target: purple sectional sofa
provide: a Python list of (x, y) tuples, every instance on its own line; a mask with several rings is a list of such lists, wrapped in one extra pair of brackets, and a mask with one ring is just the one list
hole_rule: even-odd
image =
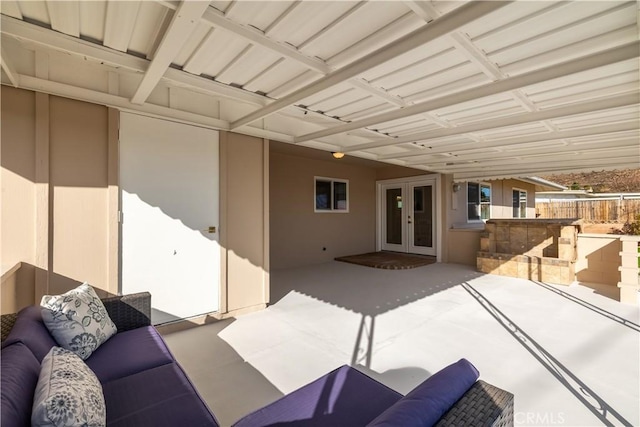
[[(107, 425), (121, 427), (132, 426), (218, 426), (218, 422), (169, 350), (159, 333), (150, 323), (150, 293), (103, 299), (105, 307), (119, 332), (103, 344), (85, 361), (96, 375), (102, 386), (106, 405)], [(6, 337), (3, 336), (0, 359), (1, 369), (1, 418), (0, 425), (10, 427), (30, 426), (33, 401), (42, 359), (56, 343), (43, 323), (39, 306), (30, 306), (19, 312), (15, 318), (3, 316), (3, 333), (11, 327)]]
[(479, 374), (475, 367), (464, 358), (439, 371), (420, 384), (405, 396), (387, 387), (354, 368), (345, 365), (311, 383), (244, 417), (235, 423), (232, 427), (256, 427), (279, 426), (298, 427), (355, 426), (378, 427), (487, 426), (513, 426), (513, 395), (477, 379)]
[[(350, 427), (367, 426), (508, 426), (513, 425), (513, 395), (477, 379), (479, 374), (475, 367), (464, 358), (429, 377), (405, 397), (354, 368), (345, 365), (237, 421), (234, 427), (283, 426), (346, 426)], [(85, 362), (95, 374), (101, 384), (105, 400), (107, 425), (120, 427), (161, 426), (219, 426), (218, 422), (166, 345), (159, 333), (150, 323), (150, 294), (143, 293), (104, 299), (103, 303), (119, 332), (100, 346)], [(43, 323), (40, 307), (31, 305), (15, 315), (2, 315), (1, 386), (0, 425), (10, 427), (30, 426), (34, 394), (43, 358), (56, 343)]]

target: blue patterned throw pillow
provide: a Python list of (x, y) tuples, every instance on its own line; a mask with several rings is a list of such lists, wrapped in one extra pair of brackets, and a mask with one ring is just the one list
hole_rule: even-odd
[(88, 283), (82, 285), (64, 294), (55, 296), (45, 295), (41, 301), (43, 321), (58, 345), (73, 352), (85, 360), (103, 343), (117, 332), (117, 328), (110, 318), (102, 302)]
[(31, 421), (33, 426), (77, 426), (98, 427), (106, 425), (106, 407), (101, 384), (89, 367), (75, 354), (60, 347), (53, 347), (43, 360), (35, 393)]

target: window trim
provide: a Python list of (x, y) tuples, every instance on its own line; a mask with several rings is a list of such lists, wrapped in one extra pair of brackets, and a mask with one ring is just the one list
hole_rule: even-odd
[[(524, 189), (517, 187), (512, 187), (512, 192), (511, 196), (512, 204), (512, 217), (515, 219), (526, 219), (527, 217), (528, 201), (528, 191)], [(520, 193), (525, 193), (525, 196), (524, 217), (518, 216), (514, 216), (513, 213), (513, 209), (515, 208), (513, 205), (513, 193), (514, 191), (518, 191)], [(519, 193), (519, 199), (517, 200), (521, 201), (520, 200), (521, 195)], [(518, 206), (518, 210), (520, 210), (520, 206)]]
[[(467, 223), (479, 224), (480, 223), (486, 223), (487, 220), (492, 218), (493, 210), (493, 203), (492, 199), (493, 191), (491, 183), (482, 181), (467, 181), (465, 188), (465, 195), (466, 219)], [(482, 206), (481, 195), (481, 190), (483, 186), (488, 187), (490, 191), (490, 200), (488, 204), (489, 206), (489, 218), (485, 219), (482, 219), (481, 209), (480, 212), (480, 219), (470, 219), (468, 210), (469, 202), (469, 183), (478, 184), (479, 198), (479, 206)]]
[[(332, 178), (320, 176), (314, 176), (313, 187), (313, 191), (314, 195), (313, 200), (314, 213), (349, 213), (349, 209), (350, 205), (349, 200), (349, 180), (347, 179)], [(331, 199), (329, 202), (330, 209), (318, 209), (316, 204), (317, 196), (317, 182), (320, 181), (331, 182)], [(346, 185), (346, 209), (337, 209), (333, 208), (334, 204), (334, 182), (343, 183)]]

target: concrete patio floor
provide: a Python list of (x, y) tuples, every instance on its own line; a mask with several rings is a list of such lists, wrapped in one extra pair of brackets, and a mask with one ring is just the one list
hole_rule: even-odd
[(165, 335), (168, 344), (222, 424), (229, 425), (244, 415), (344, 364), (352, 365), (401, 393), (405, 393), (443, 367), (464, 357), (477, 367), (483, 380), (515, 394), (515, 420), (517, 425), (562, 425), (567, 426), (640, 425), (640, 313), (637, 307), (622, 304), (583, 285), (557, 286), (525, 280), (478, 273), (470, 267), (451, 264), (436, 264), (409, 270), (381, 270), (337, 262), (271, 273), (272, 306), (262, 311)]

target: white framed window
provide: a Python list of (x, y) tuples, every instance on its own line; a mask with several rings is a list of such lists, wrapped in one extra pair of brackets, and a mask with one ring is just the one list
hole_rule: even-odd
[(491, 217), (491, 185), (487, 183), (475, 182), (467, 182), (467, 218), (468, 222), (474, 222), (485, 221)]
[(320, 177), (314, 177), (314, 212), (320, 213), (325, 212), (332, 212), (347, 213), (349, 208), (348, 187), (348, 180)]
[(512, 198), (513, 218), (526, 218), (527, 202), (527, 191), (515, 188), (512, 188)]

